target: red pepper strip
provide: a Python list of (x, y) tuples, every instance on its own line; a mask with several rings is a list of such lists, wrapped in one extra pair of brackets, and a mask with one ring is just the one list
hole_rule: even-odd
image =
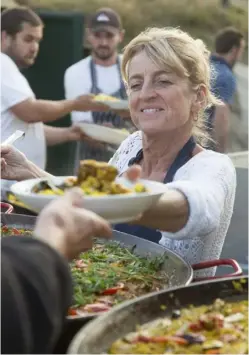
[(217, 349), (210, 349), (206, 351), (205, 354), (220, 354), (220, 351)]
[(203, 329), (203, 327), (201, 323), (199, 322), (195, 323), (191, 323), (189, 326), (189, 329), (193, 331), (199, 331)]
[(2, 232), (8, 232), (8, 230), (9, 230), (7, 226), (3, 226), (1, 229)]
[(163, 343), (171, 341), (177, 343), (175, 344), (183, 345), (187, 345), (188, 343), (189, 342), (185, 339), (181, 337), (173, 336), (155, 336), (149, 337), (141, 335), (139, 335), (137, 339), (133, 342), (141, 342), (150, 343), (148, 342), (157, 343)]
[(124, 284), (123, 283), (119, 283), (116, 287), (114, 287), (107, 289), (101, 293), (103, 294), (101, 295), (111, 295), (115, 294), (120, 290), (124, 288)]
[(20, 235), (21, 234), (20, 231), (15, 228), (13, 228), (12, 231), (15, 235)]
[(69, 308), (68, 313), (69, 316), (73, 316), (77, 315), (77, 311), (75, 309)]

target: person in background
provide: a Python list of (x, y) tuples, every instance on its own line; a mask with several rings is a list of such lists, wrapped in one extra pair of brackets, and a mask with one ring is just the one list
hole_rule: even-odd
[(208, 128), (211, 133), (215, 143), (211, 144), (211, 148), (220, 152), (226, 152), (228, 140), (230, 115), (230, 106), (232, 103), (234, 95), (236, 91), (236, 78), (233, 72), (233, 68), (237, 61), (239, 61), (243, 53), (245, 46), (245, 41), (241, 32), (232, 27), (227, 27), (218, 32), (215, 41), (215, 52), (210, 57), (210, 61), (212, 72), (211, 89), (215, 96), (221, 100), (221, 104), (211, 107), (208, 113)]
[(92, 247), (92, 236), (109, 238), (112, 232), (109, 224), (100, 217), (82, 208), (83, 198), (80, 189), (73, 189), (64, 196), (49, 204), (39, 215), (34, 231), (34, 238), (27, 236), (5, 236), (1, 241), (1, 354), (51, 354), (61, 332), (72, 298), (72, 282), (68, 262), (76, 257), (81, 253)]
[[(52, 145), (86, 138), (78, 127), (58, 128), (49, 126), (44, 123), (56, 120), (73, 111), (105, 110), (106, 106), (94, 102), (92, 96), (88, 95), (77, 96), (70, 100), (52, 101), (42, 100), (36, 99), (34, 94), (28, 82), (20, 70), (27, 68), (33, 65), (38, 54), (40, 42), (43, 36), (43, 24), (41, 18), (30, 9), (25, 7), (18, 7), (5, 10), (1, 14), (1, 140), (3, 141), (11, 135), (16, 130), (21, 130), (25, 132), (25, 138), (21, 141), (16, 143), (16, 147), (26, 155), (28, 159), (42, 169), (45, 169), (46, 153), (46, 145)], [(2, 190), (8, 189), (10, 183), (2, 180)]]
[(228, 8), (230, 5), (230, 1), (228, 0), (221, 0), (221, 6), (224, 8)]
[[(122, 99), (127, 99), (126, 92), (120, 69), (122, 57), (118, 53), (118, 46), (123, 40), (125, 31), (122, 27), (121, 18), (116, 12), (109, 8), (98, 9), (90, 18), (87, 27), (87, 37), (92, 49), (91, 55), (74, 64), (66, 70), (64, 78), (65, 93), (66, 99), (75, 99), (77, 96), (85, 94), (97, 94), (102, 93)], [(103, 125), (103, 124), (123, 128), (130, 124), (130, 120), (124, 120), (115, 112), (96, 112), (92, 109), (87, 112), (78, 112), (74, 111), (71, 116), (73, 126), (78, 123), (83, 122), (93, 123)], [(92, 158), (98, 160), (108, 161), (114, 151), (109, 147), (105, 146), (97, 147), (85, 142), (78, 142), (75, 161), (77, 169), (79, 160)], [(130, 112), (126, 111), (121, 114), (128, 117)]]

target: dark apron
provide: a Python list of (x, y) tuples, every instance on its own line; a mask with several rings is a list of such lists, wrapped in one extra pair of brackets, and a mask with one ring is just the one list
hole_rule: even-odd
[[(170, 167), (165, 177), (163, 182), (164, 184), (172, 182), (174, 177), (175, 173), (192, 158), (193, 153), (196, 143), (193, 137), (191, 137), (178, 154), (175, 160)], [(134, 235), (143, 239), (158, 243), (162, 236), (160, 231), (153, 229), (137, 225), (130, 225), (125, 223), (123, 224), (116, 224), (113, 229), (129, 234)], [(138, 153), (136, 157), (131, 159), (128, 166), (139, 163), (143, 157), (142, 148)]]
[[(104, 143), (103, 147), (95, 147), (85, 141), (77, 142), (75, 163), (76, 175), (77, 173), (80, 160), (91, 159), (108, 162), (115, 152), (118, 147)], [(132, 126), (131, 120), (124, 120), (120, 117), (114, 113), (110, 112), (92, 112), (93, 122), (96, 124), (102, 125), (105, 123), (111, 123), (114, 127), (119, 128), (125, 128), (129, 130)], [(90, 69), (92, 84), (91, 93), (95, 95), (103, 92), (98, 88), (97, 74), (95, 64), (91, 58), (90, 65)], [(120, 59), (118, 56), (117, 61), (118, 72), (120, 79), (120, 89), (114, 93), (109, 95), (124, 100), (128, 99), (127, 98), (125, 87), (122, 79), (120, 65)]]

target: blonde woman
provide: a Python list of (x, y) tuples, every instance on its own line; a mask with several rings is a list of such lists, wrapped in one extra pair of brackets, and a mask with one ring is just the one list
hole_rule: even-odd
[[(132, 225), (121, 224), (114, 227), (116, 229), (159, 243), (179, 254), (191, 264), (206, 260), (219, 258), (233, 211), (236, 183), (236, 174), (232, 163), (226, 155), (204, 149), (202, 144), (206, 138), (202, 130), (204, 123), (203, 111), (210, 105), (220, 103), (210, 92), (210, 69), (206, 48), (200, 40), (195, 40), (188, 34), (178, 29), (168, 28), (163, 29), (153, 28), (145, 31), (132, 40), (125, 49), (122, 66), (123, 76), (127, 86), (131, 117), (138, 130), (124, 141), (109, 163), (118, 167), (121, 176), (129, 170), (130, 176), (133, 170), (128, 168), (135, 164), (140, 165), (141, 178), (163, 182), (167, 185), (167, 191), (155, 206)], [(215, 272), (214, 268), (197, 272), (199, 276), (213, 276)], [(134, 175), (138, 174), (134, 166)]]

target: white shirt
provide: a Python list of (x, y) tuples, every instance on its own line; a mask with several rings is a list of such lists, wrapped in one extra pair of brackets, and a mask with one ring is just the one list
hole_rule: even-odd
[[(187, 223), (182, 229), (175, 233), (161, 231), (162, 237), (159, 243), (175, 252), (181, 256), (192, 265), (207, 260), (219, 259), (232, 216), (234, 203), (236, 186), (236, 172), (233, 163), (227, 155), (222, 154), (209, 150), (204, 150), (192, 158), (183, 166), (177, 171), (172, 182), (167, 184), (168, 188), (177, 190), (183, 193), (188, 200), (190, 212), (189, 218)], [(117, 167), (121, 175), (128, 169), (129, 160), (134, 157), (142, 147), (142, 134), (138, 131), (128, 137), (120, 146), (109, 163)], [(215, 273), (215, 268), (211, 268), (195, 272), (195, 276), (213, 276)]]
[[(25, 154), (29, 160), (30, 160), (44, 170), (46, 161), (46, 147), (43, 124), (42, 122), (34, 123), (28, 123), (23, 121), (14, 115), (11, 110), (12, 107), (30, 98), (34, 98), (35, 96), (28, 82), (11, 58), (1, 52), (1, 143), (17, 130), (21, 130), (25, 132), (25, 138), (15, 143), (15, 147)], [(2, 188), (11, 186), (11, 182), (7, 182), (1, 179)]]
[[(92, 57), (88, 55), (88, 57), (76, 63), (68, 68), (65, 73), (64, 77), (64, 81), (65, 97), (68, 99), (73, 99), (81, 95), (87, 94), (91, 94), (92, 83), (90, 69), (90, 61)], [(101, 92), (108, 95), (112, 94), (120, 89), (120, 76), (117, 64), (107, 67), (96, 65), (95, 64), (96, 70), (98, 88), (102, 91)], [(71, 117), (73, 123), (83, 121), (92, 123), (92, 114), (89, 110), (88, 112), (72, 112)]]

